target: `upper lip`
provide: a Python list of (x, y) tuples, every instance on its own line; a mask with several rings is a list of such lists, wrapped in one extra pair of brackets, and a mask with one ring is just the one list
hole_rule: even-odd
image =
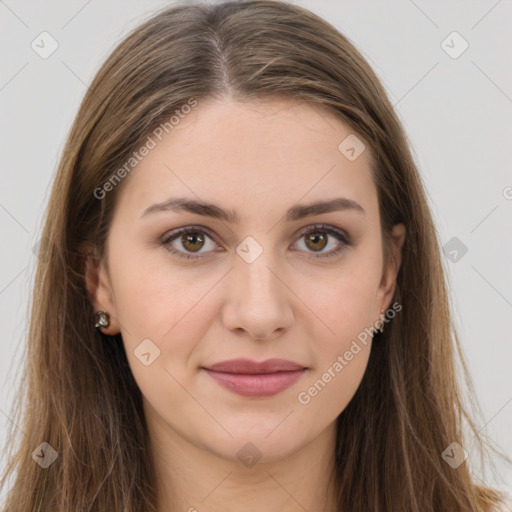
[(203, 368), (213, 371), (226, 373), (245, 374), (263, 374), (274, 373), (284, 371), (295, 371), (305, 369), (306, 367), (298, 363), (283, 359), (274, 358), (259, 362), (246, 359), (234, 359), (220, 362)]

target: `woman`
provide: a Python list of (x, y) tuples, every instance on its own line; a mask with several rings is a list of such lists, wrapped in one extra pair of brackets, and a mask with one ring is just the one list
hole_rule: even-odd
[(48, 209), (37, 276), (28, 344), (23, 416), (18, 421), (25, 434), (3, 478), (17, 473), (5, 508), (7, 512), (62, 511), (292, 510), (329, 511), (489, 511), (501, 506), (498, 492), (476, 485), (468, 467), (462, 420), (480, 437), (463, 408), (453, 368), (459, 341), (453, 331), (436, 233), (420, 179), (401, 126), (377, 77), (351, 43), (330, 25), (307, 10), (281, 2), (258, 0), (168, 8), (140, 26), (119, 45), (97, 74), (84, 99), (65, 148)]

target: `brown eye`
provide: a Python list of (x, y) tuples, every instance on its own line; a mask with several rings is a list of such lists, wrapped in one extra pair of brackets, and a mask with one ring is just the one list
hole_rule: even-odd
[(186, 249), (192, 252), (195, 252), (199, 250), (203, 247), (205, 239), (200, 232), (190, 232), (182, 235), (181, 238), (181, 242), (183, 246)]
[[(302, 232), (298, 241), (301, 242), (304, 240), (305, 252), (308, 252), (316, 258), (327, 258), (336, 255), (351, 245), (350, 238), (342, 231), (327, 225), (317, 225)], [(327, 246), (331, 246), (330, 250), (324, 250)]]
[(191, 227), (187, 227), (174, 232), (164, 237), (161, 241), (168, 251), (179, 257), (187, 259), (206, 257), (205, 253), (214, 252), (218, 247), (209, 234), (204, 230)]
[(311, 249), (315, 251), (321, 251), (327, 244), (327, 237), (323, 234), (319, 232), (309, 232), (305, 237), (305, 241), (307, 246)]

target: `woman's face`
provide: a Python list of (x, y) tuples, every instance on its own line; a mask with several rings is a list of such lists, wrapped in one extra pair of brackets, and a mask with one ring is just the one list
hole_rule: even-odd
[[(369, 151), (347, 126), (321, 109), (296, 102), (246, 103), (212, 100), (199, 103), (166, 134), (152, 137), (154, 144), (122, 184), (107, 242), (108, 266), (88, 267), (88, 286), (94, 297), (94, 308), (110, 312), (112, 324), (103, 333), (121, 332), (131, 370), (143, 396), (147, 422), (155, 428), (226, 459), (254, 457), (269, 461), (291, 454), (327, 430), (351, 400), (365, 372), (371, 345), (368, 329), (378, 322), (381, 312), (390, 307), (398, 266), (384, 267), (377, 194), (370, 171)], [(399, 264), (404, 231), (399, 225), (394, 232), (395, 263)], [(255, 364), (273, 359), (283, 360), (260, 366)], [(334, 207), (311, 206), (326, 203)]]

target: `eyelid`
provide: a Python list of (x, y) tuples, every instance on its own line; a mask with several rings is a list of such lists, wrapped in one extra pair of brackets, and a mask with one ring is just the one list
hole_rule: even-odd
[[(336, 255), (348, 246), (353, 245), (350, 236), (342, 229), (327, 224), (317, 223), (302, 228), (294, 238), (294, 244), (305, 235), (318, 231), (322, 231), (332, 236), (338, 240), (342, 245), (326, 253), (318, 253), (316, 256), (314, 252), (309, 252), (310, 257), (323, 259), (327, 259)], [(205, 234), (215, 242), (216, 237), (210, 229), (204, 226), (194, 225), (189, 225), (184, 227), (175, 229), (161, 237), (161, 244), (165, 246), (179, 237), (182, 233), (197, 232)], [(203, 253), (191, 253), (168, 248), (167, 246), (168, 251), (183, 259), (200, 259), (205, 257), (215, 251), (210, 251)], [(294, 252), (305, 252), (300, 250), (294, 250)]]

